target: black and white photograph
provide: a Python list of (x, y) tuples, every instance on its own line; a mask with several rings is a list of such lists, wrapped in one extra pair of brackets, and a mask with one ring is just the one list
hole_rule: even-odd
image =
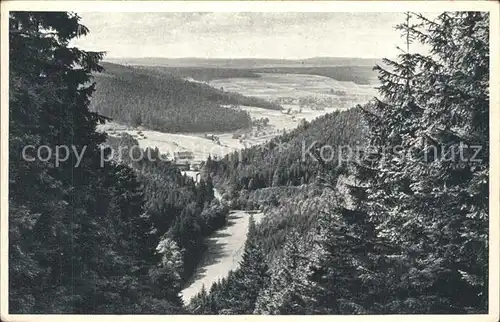
[(410, 315), (413, 320), (424, 320), (431, 316), (469, 316), (472, 321), (499, 321), (499, 128), (499, 51), (499, 3), (488, 1), (444, 1), (435, 6), (430, 2), (345, 2), (202, 2), (78, 1), (74, 2), (42, 1), (30, 6), (23, 1), (2, 2), (2, 227), (1, 314), (4, 321), (30, 321), (47, 314), (70, 320), (71, 316), (122, 315), (240, 315), (359, 316), (371, 321), (371, 315)]

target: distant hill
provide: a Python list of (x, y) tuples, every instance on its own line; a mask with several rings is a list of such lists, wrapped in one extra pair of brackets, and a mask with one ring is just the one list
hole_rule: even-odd
[(302, 66), (306, 67), (325, 66), (367, 66), (371, 67), (380, 62), (382, 59), (366, 58), (325, 57), (316, 57), (301, 59), (272, 59), (250, 58), (184, 58), (144, 57), (146, 58), (107, 58), (107, 61), (132, 65), (157, 66), (184, 67), (208, 67), (231, 68), (241, 68), (245, 69), (252, 68), (279, 67), (297, 67)]
[(133, 67), (147, 70), (151, 70), (159, 72), (167, 73), (183, 78), (190, 78), (198, 81), (207, 82), (215, 79), (236, 78), (258, 78), (261, 76), (249, 69), (231, 68), (207, 67), (181, 67), (159, 66), (138, 65)]
[[(205, 164), (204, 169), (205, 173), (211, 176), (221, 189), (236, 192), (243, 190), (249, 191), (278, 186), (296, 186), (314, 182), (321, 173), (326, 170), (332, 173), (342, 171), (344, 165), (339, 158), (340, 147), (353, 147), (363, 142), (363, 134), (366, 130), (358, 109), (353, 108), (345, 111), (337, 111), (323, 115), (309, 122), (305, 122), (289, 132), (276, 137), (269, 141), (264, 148), (260, 146), (253, 146), (226, 156), (218, 160), (209, 159)], [(333, 147), (334, 152), (330, 151), (322, 156), (329, 160), (326, 165), (316, 160), (319, 149), (324, 146)], [(310, 156), (307, 151), (312, 151)]]
[(205, 84), (187, 81), (171, 74), (108, 63), (103, 63), (104, 72), (95, 75), (97, 87), (92, 99), (92, 108), (103, 115), (135, 126), (140, 125), (150, 129), (168, 132), (182, 132), (229, 131), (249, 127), (251, 122), (250, 116), (244, 111), (224, 107), (220, 105), (248, 105), (271, 109), (282, 109), (279, 105), (259, 98), (249, 97), (216, 89)]

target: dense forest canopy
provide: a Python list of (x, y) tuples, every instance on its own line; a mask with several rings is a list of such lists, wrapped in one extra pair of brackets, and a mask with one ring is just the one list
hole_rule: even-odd
[[(68, 47), (69, 39), (86, 34), (87, 29), (79, 23), (79, 16), (67, 13), (39, 13), (17, 12), (10, 15), (10, 82), (9, 109), (10, 115), (9, 162), (9, 305), (11, 313), (179, 313), (185, 312), (179, 293), (186, 278), (190, 275), (203, 248), (203, 238), (224, 224), (228, 210), (213, 200), (213, 189), (210, 181), (197, 185), (168, 163), (145, 160), (134, 162), (127, 159), (102, 163), (103, 144), (131, 149), (138, 143), (128, 135), (113, 139), (94, 131), (98, 121), (105, 122), (102, 117), (89, 110), (90, 98), (95, 88), (91, 74), (103, 70), (99, 64), (102, 54)], [(55, 167), (55, 158), (27, 162), (20, 157), (24, 145), (69, 146), (83, 153), (80, 161), (73, 157)]]
[[(352, 160), (341, 169), (333, 169), (321, 162), (295, 173), (293, 168), (302, 166), (291, 152), (275, 146), (264, 152), (254, 149), (244, 151), (240, 159), (209, 160), (207, 170), (227, 192), (226, 197), (239, 206), (265, 210), (264, 220), (250, 237), (255, 240), (246, 250), (260, 260), (256, 263), (242, 262), (241, 268), (196, 296), (189, 306), (191, 312), (205, 314), (309, 314), (486, 313), (488, 309), (488, 260), (489, 92), (489, 14), (480, 12), (446, 12), (431, 20), (420, 14), (408, 13), (404, 22), (398, 26), (408, 45), (395, 61), (387, 59), (375, 67), (380, 79), (379, 97), (352, 112), (351, 123), (342, 130), (337, 123), (348, 116), (340, 113), (317, 120), (289, 134), (307, 140), (325, 133), (322, 123), (329, 124), (337, 136), (361, 132), (361, 158)], [(431, 50), (425, 55), (412, 52), (413, 42), (422, 42)], [(242, 296), (242, 279), (248, 286)], [(357, 123), (356, 113), (361, 116), (363, 125)], [(337, 144), (348, 139), (336, 137)], [(326, 134), (325, 145), (332, 139)], [(291, 141), (285, 136), (276, 140)], [(311, 174), (322, 174), (313, 180)]]

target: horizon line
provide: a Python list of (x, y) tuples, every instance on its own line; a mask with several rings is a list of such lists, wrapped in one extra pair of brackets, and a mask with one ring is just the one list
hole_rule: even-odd
[(373, 59), (382, 59), (385, 57), (366, 57), (344, 56), (316, 56), (300, 57), (296, 58), (292, 57), (287, 58), (271, 57), (200, 57), (192, 56), (172, 57), (156, 56), (152, 56), (132, 57), (134, 56), (126, 57), (121, 57), (105, 56), (102, 60), (111, 59), (191, 59), (208, 60), (212, 59), (229, 60), (240, 60), (244, 59), (263, 60), (297, 60), (320, 59), (364, 59), (368, 60)]

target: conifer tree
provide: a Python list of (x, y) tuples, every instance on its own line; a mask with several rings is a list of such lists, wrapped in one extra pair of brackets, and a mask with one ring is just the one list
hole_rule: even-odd
[(259, 314), (310, 314), (313, 303), (310, 293), (313, 287), (308, 279), (311, 273), (311, 259), (307, 256), (308, 252), (303, 242), (304, 238), (297, 232), (293, 231), (288, 238), (279, 260), (275, 263), (275, 267), (271, 270), (269, 283), (259, 295), (254, 313)]
[(157, 254), (161, 255), (161, 260), (156, 269), (153, 269), (150, 273), (156, 284), (161, 286), (157, 288), (160, 293), (158, 297), (167, 299), (173, 302), (182, 303), (179, 297), (179, 293), (181, 289), (181, 276), (183, 264), (181, 251), (175, 242), (169, 238), (166, 237), (161, 240), (156, 249)]
[(316, 314), (365, 314), (369, 312), (377, 312), (377, 301), (376, 296), (384, 293), (385, 277), (384, 273), (386, 256), (379, 255), (384, 246), (375, 236), (375, 226), (369, 219), (368, 212), (360, 205), (363, 199), (360, 187), (344, 183), (351, 197), (347, 203), (342, 196), (337, 196), (336, 190), (330, 191), (333, 195), (332, 206), (328, 211), (323, 211), (318, 220), (318, 238), (320, 249), (316, 266), (312, 266), (312, 271), (308, 278), (312, 286), (310, 292), (313, 299), (312, 304), (312, 311)]
[[(406, 40), (417, 39), (431, 48), (428, 55), (406, 52), (400, 55), (398, 61), (385, 60), (387, 68), (377, 67), (381, 82), (380, 93), (382, 98), (367, 108), (362, 108), (370, 129), (370, 144), (377, 147), (358, 167), (358, 179), (364, 183), (367, 199), (363, 205), (376, 225), (377, 237), (385, 239), (400, 249), (401, 269), (394, 286), (402, 300), (394, 299), (385, 304), (386, 312), (440, 312), (444, 313), (479, 312), (486, 310), (487, 246), (487, 220), (488, 136), (487, 132), (488, 116), (488, 15), (481, 13), (442, 13), (433, 21), (421, 15), (407, 14), (407, 21), (398, 27), (406, 33)], [(452, 151), (464, 144), (481, 146), (480, 162), (470, 162), (471, 150), (464, 151), (465, 161)], [(410, 17), (419, 23), (410, 25)], [(457, 294), (472, 294), (465, 297)]]

